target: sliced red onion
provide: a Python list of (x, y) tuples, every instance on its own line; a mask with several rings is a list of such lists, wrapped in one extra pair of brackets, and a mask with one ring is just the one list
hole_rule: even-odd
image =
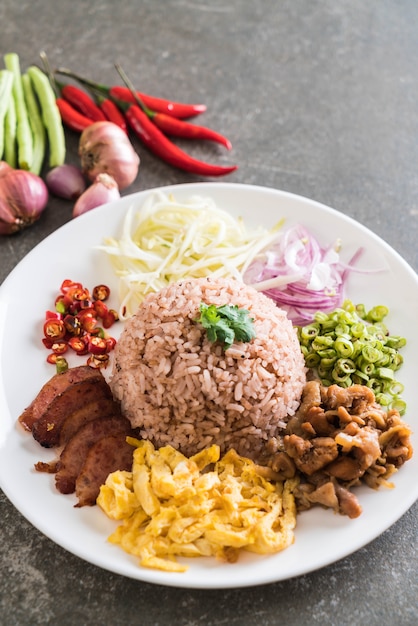
[(315, 312), (320, 311), (329, 312), (341, 305), (344, 297), (344, 287), (348, 273), (354, 269), (353, 264), (363, 252), (359, 249), (349, 263), (345, 264), (340, 261), (339, 253), (340, 241), (327, 248), (322, 247), (306, 228), (298, 224), (280, 233), (272, 246), (250, 265), (244, 276), (244, 281), (268, 296), (287, 311), (289, 319), (295, 324), (304, 324), (312, 320)]
[(49, 191), (54, 195), (64, 199), (75, 200), (86, 190), (86, 181), (80, 169), (73, 165), (69, 164), (64, 164), (54, 168), (48, 172), (45, 178)]

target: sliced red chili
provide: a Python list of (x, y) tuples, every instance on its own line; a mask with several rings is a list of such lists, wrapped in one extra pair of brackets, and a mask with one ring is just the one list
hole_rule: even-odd
[(88, 338), (85, 336), (80, 336), (76, 337), (71, 337), (68, 342), (69, 347), (75, 351), (79, 356), (86, 354), (88, 354)]
[(93, 313), (91, 313), (89, 309), (80, 312), (77, 317), (81, 325), (82, 330), (86, 332), (92, 332), (95, 328), (97, 323), (97, 319)]
[(106, 329), (110, 328), (119, 318), (117, 313), (114, 309), (109, 309), (107, 313), (102, 319), (103, 327)]
[(57, 311), (58, 312), (63, 314), (67, 312), (72, 303), (72, 300), (67, 295), (61, 294), (55, 299), (55, 307)]
[[(93, 299), (89, 290), (80, 283), (66, 278), (61, 284), (60, 292), (55, 301), (56, 311), (47, 310), (45, 315), (43, 344), (51, 353), (48, 358), (48, 362), (57, 364), (59, 357), (70, 349), (80, 356), (89, 354), (89, 364), (93, 367), (106, 367), (109, 361), (108, 353), (116, 346), (116, 339), (107, 335), (105, 329), (114, 323), (118, 318), (117, 312), (108, 308), (104, 301), (110, 294), (110, 289), (105, 285), (95, 285)], [(103, 327), (98, 325), (98, 319), (104, 320)], [(63, 368), (69, 367), (64, 358), (62, 365)]]
[(59, 319), (47, 319), (44, 324), (43, 329), (45, 337), (53, 339), (60, 339), (65, 337), (66, 331), (65, 326), (63, 320)]
[(62, 283), (60, 288), (61, 292), (65, 294), (66, 293), (71, 289), (75, 287), (79, 288), (83, 288), (82, 284), (79, 282), (75, 282), (70, 279), (65, 279)]
[(80, 321), (77, 316), (71, 315), (70, 314), (65, 316), (63, 321), (66, 331), (72, 335), (78, 335), (80, 334), (82, 329)]
[(107, 348), (107, 352), (111, 352), (114, 348), (117, 342), (115, 338), (113, 337), (108, 337), (106, 338)]
[(92, 294), (94, 299), (103, 301), (109, 298), (110, 294), (110, 288), (106, 285), (101, 284), (94, 287), (93, 290)]
[(106, 339), (99, 336), (92, 336), (89, 341), (88, 346), (88, 351), (95, 356), (100, 355), (106, 354), (108, 351), (108, 345)]
[(90, 300), (91, 296), (89, 290), (82, 287), (81, 288), (77, 288), (71, 289), (68, 293), (68, 294), (73, 300), (80, 301)]
[(45, 314), (45, 320), (54, 319), (62, 319), (62, 315), (60, 312), (56, 311), (47, 310)]
[(42, 337), (42, 342), (46, 349), (47, 348), (49, 350), (51, 349), (54, 342), (54, 339), (48, 337), (44, 337), (43, 339)]
[(68, 364), (67, 360), (63, 357), (54, 353), (51, 354), (47, 356), (47, 362), (56, 366), (57, 373), (62, 373), (68, 369)]
[(61, 341), (57, 341), (52, 344), (51, 348), (54, 354), (60, 355), (65, 354), (68, 350), (68, 343), (63, 340), (59, 340)]
[(106, 368), (109, 362), (109, 356), (108, 354), (105, 354), (101, 355), (92, 355), (88, 358), (87, 363), (89, 366), (97, 368)]

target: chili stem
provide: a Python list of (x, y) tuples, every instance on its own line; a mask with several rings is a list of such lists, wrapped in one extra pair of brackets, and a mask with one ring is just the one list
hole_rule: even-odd
[(30, 66), (27, 72), (32, 82), (34, 89), (39, 101), (42, 114), (42, 118), (47, 131), (49, 146), (49, 164), (51, 168), (64, 164), (66, 153), (66, 147), (64, 129), (60, 113), (56, 103), (56, 97), (48, 76), (36, 66)]
[(3, 156), (4, 150), (5, 131), (4, 127), (6, 114), (9, 106), (10, 99), (12, 98), (13, 78), (13, 73), (6, 69), (0, 70), (0, 160)]
[(16, 53), (9, 53), (4, 56), (4, 60), (6, 68), (13, 73), (13, 95), (15, 102), (17, 125), (16, 135), (18, 150), (18, 164), (21, 169), (29, 170), (32, 163), (33, 155), (33, 151), (32, 134), (29, 122), (27, 109), (24, 97), (21, 76), (19, 57)]
[(119, 74), (123, 81), (130, 91), (136, 103), (144, 112), (147, 116), (151, 118), (153, 117), (153, 113), (144, 103), (136, 91), (134, 86), (124, 71), (120, 64), (115, 63), (115, 68)]
[(31, 126), (33, 138), (33, 160), (30, 169), (31, 172), (38, 175), (40, 174), (45, 157), (46, 149), (46, 134), (39, 106), (33, 87), (32, 82), (29, 75), (26, 73), (22, 75), (22, 84)]
[(15, 168), (17, 167), (17, 149), (16, 134), (17, 124), (15, 104), (14, 98), (10, 97), (9, 102), (4, 121), (4, 159), (10, 167)]

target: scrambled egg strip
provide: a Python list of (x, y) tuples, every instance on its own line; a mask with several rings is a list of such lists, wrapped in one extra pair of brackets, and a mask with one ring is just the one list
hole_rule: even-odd
[(109, 517), (123, 522), (109, 538), (110, 542), (119, 545), (127, 552), (138, 557), (141, 566), (176, 572), (185, 572), (188, 566), (175, 561), (176, 556), (188, 557), (211, 556), (234, 563), (242, 549), (261, 554), (270, 554), (283, 550), (293, 543), (296, 520), (296, 508), (293, 492), (299, 479), (288, 480), (282, 483), (272, 483), (258, 474), (256, 465), (250, 460), (239, 456), (233, 449), (220, 458), (219, 446), (214, 445), (190, 458), (186, 457), (169, 445), (156, 450), (150, 442), (129, 438), (130, 443), (135, 446), (132, 471), (117, 471), (109, 475), (98, 496), (97, 503)]

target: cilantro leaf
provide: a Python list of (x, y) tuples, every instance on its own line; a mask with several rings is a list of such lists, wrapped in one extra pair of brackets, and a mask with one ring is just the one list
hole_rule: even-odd
[(215, 305), (207, 305), (201, 302), (200, 307), (200, 316), (195, 320), (205, 328), (209, 341), (214, 342), (218, 341), (224, 345), (226, 351), (235, 341), (240, 342), (248, 342), (256, 336), (252, 318), (250, 316), (249, 311), (245, 309), (241, 309), (236, 305), (223, 305), (218, 307)]

